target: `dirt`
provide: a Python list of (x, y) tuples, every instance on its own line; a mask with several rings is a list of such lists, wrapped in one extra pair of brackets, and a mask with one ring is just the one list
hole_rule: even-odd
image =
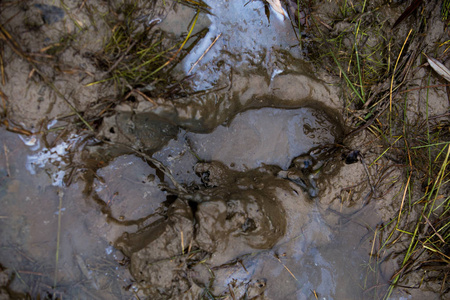
[[(326, 59), (319, 67), (303, 60), (315, 45), (306, 31), (301, 33), (307, 43), (300, 45), (291, 23), (259, 1), (207, 1), (212, 14), (201, 13), (193, 34), (208, 29), (205, 35), (173, 70), (176, 94), (162, 96), (155, 81), (131, 88), (142, 92), (126, 98), (109, 78), (97, 58), (111, 35), (110, 19), (124, 20), (121, 1), (23, 1), (5, 1), (0, 4), (0, 23), (18, 43), (0, 45), (0, 54), (5, 67), (5, 84), (0, 85), (2, 108), (0, 184), (2, 262), (15, 276), (1, 272), (0, 297), (17, 291), (29, 294), (76, 298), (121, 299), (127, 298), (170, 299), (214, 299), (219, 296), (237, 299), (296, 299), (325, 298), (348, 299), (382, 298), (400, 262), (388, 257), (406, 245), (403, 237), (386, 254), (375, 253), (382, 241), (378, 229), (395, 218), (401, 205), (402, 187), (407, 178), (396, 156), (382, 155), (384, 148), (367, 129), (349, 134), (368, 109), (361, 108), (350, 117), (348, 111), (357, 109), (347, 102), (338, 77), (329, 76)], [(145, 27), (147, 23), (159, 22), (155, 29), (165, 33), (174, 41), (185, 36), (197, 10), (168, 0), (163, 1), (136, 1), (140, 8), (133, 22)], [(448, 112), (449, 104), (442, 86), (424, 96), (425, 90), (412, 90), (405, 112), (411, 123), (418, 122), (427, 114), (439, 118)], [(347, 19), (333, 23), (331, 15), (339, 9), (337, 1), (325, 1), (313, 9), (321, 21), (334, 26), (328, 34), (333, 37), (346, 32), (351, 25)], [(376, 2), (368, 4), (369, 17), (392, 25), (405, 7), (395, 2), (389, 5)], [(448, 37), (442, 26), (431, 26), (417, 46), (428, 53), (434, 49), (434, 42)], [(412, 88), (441, 82), (427, 67), (419, 66), (409, 84)], [(408, 289), (397, 289), (391, 298), (399, 299), (438, 295), (440, 286), (430, 285), (411, 294)], [(438, 5), (428, 5), (429, 21), (441, 25)], [(374, 47), (385, 42), (374, 33), (367, 42)], [(408, 20), (398, 28), (398, 36), (407, 36)], [(216, 37), (218, 42), (197, 62)], [(423, 192), (417, 187), (412, 196), (419, 199)], [(302, 26), (311, 26), (308, 20), (301, 19)], [(353, 47), (350, 36), (344, 45)], [(304, 6), (302, 16), (312, 12)], [(402, 46), (399, 39), (392, 48)], [(443, 188), (441, 200), (448, 191)]]

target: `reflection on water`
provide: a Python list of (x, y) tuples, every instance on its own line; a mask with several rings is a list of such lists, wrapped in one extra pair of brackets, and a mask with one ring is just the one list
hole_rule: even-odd
[[(108, 223), (97, 205), (83, 195), (84, 182), (74, 180), (70, 186), (55, 183), (55, 174), (67, 171), (76, 152), (81, 150), (81, 138), (71, 135), (49, 147), (33, 150), (16, 135), (1, 129), (0, 183), (1, 225), (1, 262), (17, 275), (12, 285), (16, 290), (29, 292), (35, 295), (45, 291), (71, 298), (123, 299), (131, 295), (122, 288), (132, 282), (127, 270), (118, 263), (124, 256), (110, 244), (125, 231), (134, 232), (139, 228), (135, 225), (124, 226)], [(377, 274), (368, 271), (371, 233), (368, 229), (379, 221), (366, 208), (344, 222), (336, 221), (336, 215), (330, 218), (326, 208), (320, 204), (320, 199), (312, 203), (304, 196), (290, 192), (283, 196), (284, 190), (278, 192), (283, 204), (288, 224), (285, 237), (271, 249), (258, 251), (241, 258), (237, 264), (214, 270), (217, 280), (224, 279), (216, 287), (217, 291), (228, 291), (227, 283), (234, 282), (235, 294), (249, 294), (250, 280), (256, 294), (262, 292), (256, 287), (264, 285), (264, 295), (269, 299), (308, 299), (315, 293), (324, 299), (365, 299), (364, 289), (372, 285)], [(325, 131), (330, 125), (325, 117), (309, 109), (283, 110), (267, 108), (244, 113), (236, 117), (229, 127), (222, 127), (211, 133), (199, 135), (184, 133), (154, 155), (172, 168), (179, 182), (190, 183), (195, 176), (194, 165), (197, 161), (192, 148), (202, 160), (210, 155), (229, 164), (254, 166), (261, 164), (261, 159), (265, 154), (268, 160), (262, 162), (287, 166), (286, 155), (290, 158), (303, 152), (319, 143), (333, 143), (337, 131)], [(93, 189), (117, 220), (139, 220), (153, 213), (167, 197), (159, 186), (165, 178), (140, 158), (133, 155), (123, 155), (97, 170)], [(271, 154), (264, 152), (261, 157), (252, 152), (245, 162), (226, 160), (230, 157), (225, 144), (230, 141), (249, 141), (249, 137), (257, 140), (236, 149), (231, 156), (235, 159), (247, 148), (265, 141), (276, 145)], [(56, 273), (57, 289), (52, 289)], [(57, 245), (58, 226), (61, 238)], [(268, 128), (262, 120), (270, 120)], [(257, 147), (272, 149), (269, 145)], [(252, 128), (248, 132), (240, 128)], [(61, 216), (60, 228), (57, 222)], [(58, 262), (55, 270), (57, 251)]]
[(251, 110), (238, 114), (233, 120), (229, 126), (220, 126), (210, 134), (199, 134), (189, 133), (185, 136), (190, 142), (192, 149), (198, 156), (207, 161), (218, 160), (237, 170), (253, 169), (259, 167), (263, 164), (275, 164), (286, 170), (293, 158), (305, 153), (316, 146), (334, 143), (341, 133), (339, 128), (322, 112), (308, 108), (304, 108), (289, 110), (269, 108), (264, 108), (256, 110)]
[(30, 146), (30, 150), (39, 150), (34, 153), (27, 156), (26, 168), (32, 175), (36, 174), (38, 168), (48, 168), (52, 170), (47, 173), (51, 176), (52, 181), (52, 185), (62, 187), (65, 174), (66, 176), (65, 168), (68, 165), (67, 158), (69, 148), (76, 144), (81, 138), (81, 137), (72, 134), (66, 141), (62, 141), (53, 147), (49, 149), (45, 147), (40, 148), (40, 143), (37, 137), (33, 136), (30, 138), (20, 136), (26, 145)]
[[(66, 171), (68, 160), (71, 154), (70, 146), (76, 143), (77, 138), (72, 136), (54, 147), (31, 150), (32, 145), (26, 145), (18, 135), (7, 132), (4, 128), (0, 128), (0, 207), (0, 251), (1, 263), (15, 276), (11, 286), (14, 290), (30, 293), (34, 299), (39, 294), (43, 297), (47, 293), (65, 298), (78, 299), (123, 299), (131, 296), (122, 288), (130, 283), (128, 272), (116, 262), (123, 257), (118, 251), (112, 249), (106, 236), (107, 232), (111, 230), (111, 226), (106, 224), (105, 217), (83, 196), (82, 191), (84, 187), (82, 182), (75, 182), (68, 187), (61, 187), (62, 172)], [(57, 244), (58, 226), (60, 230), (60, 240)], [(55, 271), (57, 251), (58, 263)], [(53, 289), (56, 275), (56, 289)], [(60, 225), (57, 224), (60, 216)]]
[[(183, 61), (183, 70), (185, 74), (195, 65), (194, 72), (198, 89), (217, 88), (216, 84), (219, 79), (233, 68), (238, 68), (249, 61), (256, 63), (261, 62), (273, 70), (269, 71), (273, 76), (277, 72), (275, 52), (281, 50), (287, 51), (295, 57), (301, 57), (301, 48), (289, 19), (281, 18), (272, 10), (270, 20), (265, 16), (264, 1), (249, 1), (245, 2), (233, 0), (217, 1), (206, 1), (213, 13), (204, 17), (208, 19), (208, 32), (199, 44), (189, 54)], [(195, 66), (197, 61), (219, 35), (221, 36), (208, 52)], [(187, 14), (184, 22), (189, 22), (195, 12), (191, 11), (191, 15)], [(162, 22), (162, 28), (171, 28)]]

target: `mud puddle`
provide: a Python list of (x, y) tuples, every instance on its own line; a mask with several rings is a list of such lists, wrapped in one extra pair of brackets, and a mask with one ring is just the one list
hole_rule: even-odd
[[(370, 286), (374, 275), (368, 271), (370, 244), (365, 242), (368, 223), (375, 225), (378, 220), (363, 212), (352, 218), (328, 217), (326, 205), (321, 205), (319, 198), (311, 197), (311, 189), (316, 191), (318, 157), (306, 155), (314, 146), (335, 143), (343, 130), (324, 113), (310, 108), (290, 109), (263, 108), (244, 112), (236, 116), (228, 126), (220, 126), (210, 134), (197, 134), (183, 131), (153, 156), (163, 162), (173, 173), (177, 181), (188, 187), (183, 192), (174, 188), (166, 176), (136, 155), (122, 155), (98, 169), (92, 188), (97, 204), (80, 192), (85, 188), (80, 180), (66, 187), (62, 181), (70, 172), (71, 163), (84, 146), (83, 137), (70, 135), (48, 147), (48, 143), (32, 138), (26, 138), (2, 131), (2, 179), (2, 250), (3, 264), (18, 274), (11, 287), (18, 291), (53, 291), (58, 234), (58, 218), (61, 213), (57, 284), (60, 295), (78, 298), (122, 298), (131, 296), (123, 288), (132, 284), (132, 289), (154, 299), (187, 297), (233, 295), (238, 299), (244, 297), (264, 297), (268, 299), (308, 299), (316, 293), (324, 297), (359, 299), (364, 297), (363, 288), (355, 288), (355, 281), (360, 287)], [(125, 258), (116, 248), (121, 250), (130, 260), (128, 264), (132, 275), (118, 263)], [(98, 200), (109, 210), (110, 216), (99, 213)], [(231, 142), (237, 152), (230, 154), (226, 147)], [(118, 222), (107, 222), (108, 216)]]
[[(341, 155), (333, 152), (343, 133), (338, 112), (341, 103), (335, 90), (317, 78), (306, 64), (296, 60), (302, 53), (289, 21), (272, 11), (267, 17), (263, 1), (229, 1), (207, 1), (213, 14), (199, 16), (199, 26), (208, 27), (208, 34), (177, 68), (184, 75), (192, 73), (194, 94), (178, 99), (155, 98), (155, 104), (137, 97), (133, 103), (120, 103), (104, 117), (96, 136), (52, 133), (45, 141), (36, 136), (24, 138), (1, 129), (0, 184), (2, 262), (14, 277), (11, 288), (36, 295), (46, 294), (69, 298), (93, 299), (126, 299), (136, 296), (152, 299), (181, 299), (225, 297), (236, 299), (310, 299), (314, 298), (359, 299), (377, 296), (378, 288), (368, 289), (385, 281), (377, 270), (373, 272), (370, 255), (372, 230), (380, 220), (372, 211), (373, 205), (346, 204), (336, 201), (345, 185), (352, 186), (367, 176), (361, 164), (353, 168), (348, 180), (340, 176), (338, 184), (330, 178), (339, 170), (347, 175)], [(162, 11), (160, 27), (177, 35), (185, 32), (196, 11), (182, 6), (176, 11)], [(125, 155), (117, 155), (110, 145), (126, 144)], [(27, 115), (26, 104), (16, 107), (16, 116)], [(217, 37), (217, 42), (202, 60), (196, 62)], [(51, 115), (64, 115), (63, 108)], [(166, 168), (160, 166), (150, 159), (159, 160)], [(131, 152), (130, 147), (146, 152)], [(33, 115), (32, 121), (44, 118)], [(96, 149), (101, 140), (106, 143)]]
[[(322, 111), (310, 108), (290, 109), (263, 108), (240, 113), (227, 125), (220, 126), (207, 135), (180, 130), (177, 137), (153, 155), (171, 171), (175, 179), (185, 187), (181, 189), (173, 186), (167, 177), (161, 181), (154, 175), (149, 176), (168, 194), (150, 197), (138, 213), (148, 210), (155, 202), (163, 204), (148, 219), (142, 220), (144, 214), (137, 216), (137, 230), (128, 230), (114, 243), (130, 260), (130, 270), (136, 282), (133, 286), (147, 297), (158, 299), (202, 296), (207, 298), (233, 295), (236, 299), (259, 297), (266, 299), (307, 299), (316, 294), (328, 298), (361, 299), (377, 293), (376, 289), (366, 294), (363, 290), (381, 280), (370, 269), (370, 231), (380, 220), (371, 211), (370, 206), (353, 208), (343, 214), (328, 209), (328, 201), (335, 197), (333, 190), (321, 194), (317, 183), (321, 177), (323, 163), (327, 162), (326, 146), (331, 147), (340, 139), (342, 132), (340, 125)], [(136, 213), (135, 203), (143, 203), (133, 197), (128, 197), (129, 184), (122, 179), (130, 177), (127, 165), (135, 163), (137, 157), (128, 155), (116, 159), (112, 165), (97, 171), (102, 177), (121, 174), (120, 185), (108, 185), (115, 180), (104, 183), (103, 190), (109, 189), (108, 197), (100, 196), (106, 204), (113, 194), (120, 195), (127, 217)], [(141, 173), (141, 182), (146, 194), (151, 193), (145, 175)]]
[[(106, 238), (107, 228), (105, 217), (93, 207), (91, 201), (84, 198), (81, 192), (84, 187), (82, 182), (74, 182), (67, 188), (62, 182), (62, 178), (70, 173), (69, 163), (74, 152), (78, 151), (80, 137), (58, 142), (54, 147), (46, 148), (41, 140), (35, 137), (29, 138), (8, 132), (0, 128), (1, 160), (0, 166), (1, 174), (0, 196), (1, 208), (1, 252), (2, 262), (14, 279), (10, 286), (12, 290), (29, 293), (33, 298), (51, 296), (85, 299), (123, 299), (131, 296), (122, 288), (131, 283), (126, 270), (119, 268), (117, 261), (123, 256), (110, 245), (110, 241)], [(56, 282), (57, 289), (52, 289)]]

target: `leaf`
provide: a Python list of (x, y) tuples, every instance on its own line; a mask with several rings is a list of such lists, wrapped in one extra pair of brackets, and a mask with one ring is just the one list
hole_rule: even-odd
[(428, 61), (428, 62), (433, 69), (434, 70), (441, 76), (445, 79), (450, 82), (450, 70), (437, 60), (433, 58), (428, 56), (424, 53)]
[(285, 13), (281, 5), (280, 0), (266, 0), (275, 12), (276, 12), (286, 17)]

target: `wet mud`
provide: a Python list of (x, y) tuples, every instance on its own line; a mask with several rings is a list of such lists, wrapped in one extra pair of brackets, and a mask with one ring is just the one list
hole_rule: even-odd
[[(400, 206), (397, 194), (405, 175), (373, 143), (373, 137), (363, 130), (348, 136), (350, 122), (343, 113), (347, 105), (335, 81), (302, 59), (309, 48), (299, 45), (298, 34), (308, 40), (306, 32), (298, 33), (288, 19), (279, 15), (261, 1), (207, 1), (209, 13), (202, 10), (193, 34), (205, 34), (197, 42), (185, 45), (192, 48), (174, 69), (170, 87), (175, 93), (162, 93), (156, 81), (126, 88), (133, 89), (127, 96), (120, 95), (97, 58), (112, 31), (108, 26), (108, 13), (125, 19), (121, 1), (84, 1), (81, 8), (77, 2), (29, 1), (19, 7), (10, 1), (0, 13), (2, 24), (17, 35), (23, 52), (38, 54), (50, 47), (47, 65), (38, 65), (55, 86), (35, 74), (35, 67), (9, 47), (0, 48), (8, 79), (0, 91), (8, 96), (1, 112), (5, 127), (0, 128), (0, 230), (2, 263), (9, 273), (0, 268), (0, 296), (15, 298), (14, 290), (27, 293), (33, 298), (40, 296), (81, 299), (362, 299), (383, 297), (397, 265), (391, 260), (376, 262), (374, 248), (382, 243), (378, 235), (380, 223), (392, 221)], [(195, 8), (167, 1), (142, 2), (131, 24), (167, 34), (174, 41), (185, 36), (197, 12)], [(337, 9), (335, 3), (328, 2), (316, 12), (328, 23), (327, 10)], [(449, 107), (431, 97), (432, 109), (441, 114)], [(86, 128), (74, 109), (93, 127)], [(58, 48), (68, 36), (71, 46)], [(413, 109), (420, 115), (425, 109), (419, 105)], [(301, 25), (311, 24), (303, 17)]]

